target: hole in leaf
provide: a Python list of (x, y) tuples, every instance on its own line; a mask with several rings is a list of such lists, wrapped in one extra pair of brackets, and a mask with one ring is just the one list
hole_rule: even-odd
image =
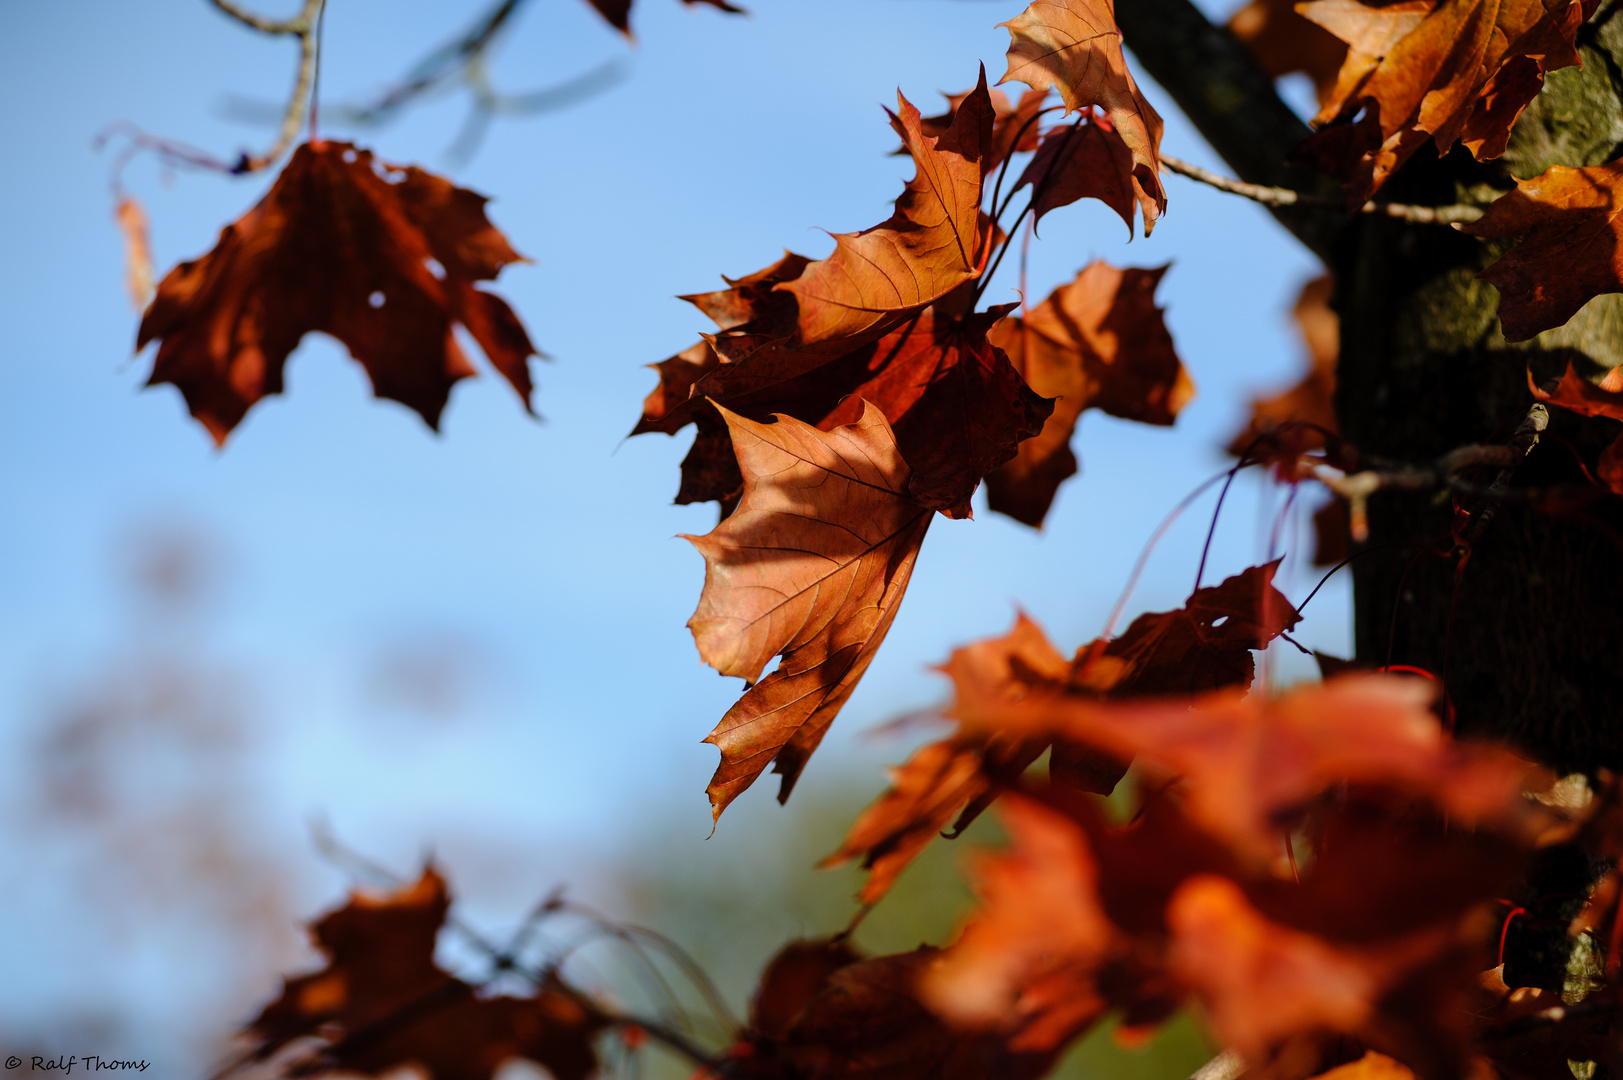
[(342, 159), (345, 163), (352, 164), (358, 159), (357, 151), (351, 149), (343, 151)]
[(1227, 615), (1222, 615), (1212, 621), (1211, 626), (1214, 628), (1222, 626), (1230, 617)]
[(442, 264), (436, 259), (431, 257), (425, 260), (426, 267), (435, 278), (440, 280), (444, 280), (446, 276), (446, 272)]
[(384, 306), (386, 299), (385, 294), (381, 291), (373, 291), (368, 298), (369, 305), (374, 309), (378, 309)]

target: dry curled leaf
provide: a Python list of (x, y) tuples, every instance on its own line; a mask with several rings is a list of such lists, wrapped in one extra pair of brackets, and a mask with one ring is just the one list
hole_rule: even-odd
[[(865, 671), (893, 620), (933, 512), (907, 496), (910, 471), (881, 412), (869, 404), (857, 422), (826, 433), (786, 415), (764, 425), (722, 409), (745, 481), (738, 509), (706, 537), (689, 537), (706, 559), (706, 580), (698, 609), (689, 623), (703, 659), (723, 674), (740, 676), (753, 684), (705, 740), (719, 747), (723, 758), (707, 790), (716, 816), (774, 760), (783, 778), (780, 799), (786, 798), (805, 763)], [(768, 661), (781, 654), (778, 669), (757, 683)]]
[(484, 216), (485, 198), (417, 168), (388, 166), (346, 143), (322, 142), (300, 146), (263, 200), (235, 223), (226, 227), (213, 251), (168, 272), (142, 322), (136, 348), (160, 341), (149, 384), (174, 383), (193, 414), (221, 444), (250, 408), (266, 395), (282, 392), (285, 360), (307, 332), (319, 331), (337, 338), (366, 369), (376, 395), (404, 403), (436, 427), (453, 383), (475, 373), (452, 334), (457, 323), (466, 329), (529, 407), (529, 358), (536, 352), (518, 318), (503, 300), (476, 287), (521, 258)]
[(1568, 322), (1590, 299), (1603, 294), (1623, 292), (1623, 162), (1623, 157), (1606, 165), (1587, 168), (1555, 166), (1531, 180), (1517, 181), (1517, 188), (1496, 200), (1482, 218), (1462, 230), (1488, 239), (1517, 239), (1516, 245), (1478, 275), (1500, 289), (1499, 315), (1506, 341), (1523, 341)]
[[(984, 475), (1013, 458), (1020, 442), (1039, 432), (1054, 405), (1035, 393), (986, 334), (1007, 308), (966, 315), (947, 315), (937, 304), (879, 339), (794, 377), (781, 379), (767, 357), (725, 363), (698, 346), (657, 365), (662, 382), (645, 402), (644, 417), (632, 433), (654, 430), (675, 431), (691, 417), (700, 430), (683, 466), (683, 483), (677, 501), (732, 500), (743, 482), (719, 417), (710, 402), (761, 422), (779, 413), (794, 416), (826, 431), (859, 418), (865, 400), (879, 407), (891, 424), (902, 455), (910, 465), (909, 496), (952, 517), (968, 516), (970, 497)], [(678, 395), (686, 395), (683, 406), (672, 408), (668, 403)]]
[(1098, 259), (1081, 270), (1073, 281), (1059, 288), (1023, 318), (1008, 317), (991, 328), (989, 340), (1004, 351), (1038, 396), (1058, 399), (1038, 436), (1021, 443), (1014, 459), (987, 477), (990, 507), (1035, 527), (1041, 524), (1061, 483), (1076, 472), (1077, 462), (1069, 444), (1082, 411), (1092, 407), (1117, 417), (1168, 426), (1194, 394), (1194, 386), (1178, 357), (1154, 294), (1167, 267), (1118, 269)]
[(1355, 203), (1366, 200), (1429, 139), (1445, 154), (1458, 140), (1480, 161), (1503, 154), (1513, 123), (1540, 89), (1546, 72), (1582, 63), (1574, 44), (1578, 29), (1600, 0), (1401, 0), (1384, 4), (1359, 0), (1313, 0), (1298, 6), (1300, 13), (1350, 45), (1347, 57), (1315, 123), (1320, 129), (1297, 151), (1300, 157), (1336, 177), (1349, 188)]
[(378, 1076), (411, 1063), (426, 1071), (431, 1080), (489, 1080), (507, 1060), (524, 1057), (544, 1066), (556, 1080), (584, 1080), (596, 1071), (597, 1059), (592, 1042), (604, 1023), (589, 1005), (554, 981), (543, 984), (532, 997), (478, 997), (475, 987), (438, 968), (434, 960), (435, 941), (451, 904), (442, 877), (429, 868), (418, 882), (381, 898), (357, 893), (346, 906), (327, 915), (312, 926), (312, 937), (330, 963), (320, 972), (286, 980), (283, 993), (246, 1028), (258, 1059), (269, 1058), (296, 1040), (317, 1036), (323, 1045), (303, 1056), (295, 1067), (305, 1072), (340, 1070)]
[(1016, 79), (1039, 91), (1057, 87), (1068, 112), (1099, 106), (1108, 118), (1110, 128), (1131, 155), (1134, 191), (1143, 195), (1144, 231), (1147, 236), (1167, 204), (1161, 181), (1158, 153), (1163, 121), (1140, 92), (1126, 64), (1112, 0), (1035, 0), (1017, 18), (1001, 24), (1009, 30), (1008, 69), (1000, 82)]
[(898, 110), (891, 119), (917, 169), (888, 220), (860, 233), (836, 234), (836, 249), (828, 258), (811, 263), (800, 275), (776, 286), (797, 299), (796, 343), (802, 347), (845, 341), (871, 340), (981, 273), (990, 248), (990, 232), (981, 213), (982, 186), (992, 152), (994, 117), (983, 70), (978, 86), (955, 110), (950, 128), (933, 137), (924, 132), (919, 110), (898, 93)]
[(1108, 117), (1086, 108), (1074, 123), (1054, 127), (1043, 135), (1038, 149), (1016, 183), (1016, 188), (1033, 187), (1031, 201), (1035, 226), (1050, 211), (1090, 197), (1103, 202), (1125, 220), (1130, 239), (1134, 228), (1135, 206), (1143, 209), (1147, 234), (1159, 211), (1156, 193), (1145, 190), (1131, 151), (1117, 134)]
[(125, 242), (126, 286), (132, 303), (137, 311), (144, 311), (152, 297), (154, 284), (154, 271), (149, 239), (148, 221), (141, 204), (131, 196), (120, 197), (115, 212), (115, 219)]

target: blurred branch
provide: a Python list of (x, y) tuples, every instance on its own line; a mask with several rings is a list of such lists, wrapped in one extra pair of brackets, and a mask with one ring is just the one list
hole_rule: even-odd
[[(1291, 189), (1254, 184), (1229, 178), (1162, 153), (1160, 160), (1167, 170), (1226, 192), (1238, 195), (1271, 207), (1307, 207), (1346, 212), (1349, 208), (1346, 198), (1305, 193)], [(1391, 217), (1415, 223), (1448, 225), (1475, 221), (1484, 214), (1483, 207), (1467, 204), (1424, 206), (1397, 203), (1367, 202), (1352, 212)]]
[(300, 56), (294, 87), (283, 113), (279, 135), (271, 148), (259, 155), (243, 154), (229, 170), (237, 175), (260, 171), (277, 161), (293, 143), (307, 111), (313, 111), (311, 104), (318, 71), (319, 33), (325, 0), (305, 0), (304, 8), (298, 16), (287, 20), (270, 20), (246, 11), (229, 0), (210, 0), (216, 8), (245, 25), (262, 33), (279, 36), (293, 36), (299, 39)]

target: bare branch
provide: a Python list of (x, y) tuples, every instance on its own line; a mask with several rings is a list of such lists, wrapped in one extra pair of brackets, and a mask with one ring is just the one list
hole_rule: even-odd
[[(1238, 195), (1271, 207), (1308, 207), (1327, 210), (1349, 212), (1346, 199), (1300, 192), (1292, 189), (1254, 184), (1222, 176), (1196, 165), (1162, 154), (1159, 160), (1167, 170), (1226, 192)], [(1433, 207), (1398, 203), (1367, 202), (1352, 212), (1396, 218), (1414, 223), (1448, 225), (1475, 221), (1483, 215), (1484, 209), (1477, 205), (1459, 204)]]
[(284, 20), (269, 19), (246, 10), (231, 0), (210, 0), (213, 6), (228, 16), (245, 25), (262, 33), (279, 36), (292, 35), (303, 35), (309, 31), (311, 24), (310, 19), (312, 4), (307, 3), (305, 9), (297, 16)]
[[(296, 138), (307, 111), (311, 106), (312, 89), (316, 81), (318, 66), (318, 26), (325, 0), (305, 0), (305, 8), (299, 17), (282, 24), (271, 24), (288, 28), (264, 32), (291, 34), (299, 39), (300, 59), (293, 90), (287, 105), (276, 142), (264, 153), (251, 156), (245, 153), (233, 167), (232, 171), (241, 174), (259, 171), (271, 165), (284, 154)], [(210, 0), (225, 11), (227, 0)], [(238, 12), (229, 12), (242, 19)]]

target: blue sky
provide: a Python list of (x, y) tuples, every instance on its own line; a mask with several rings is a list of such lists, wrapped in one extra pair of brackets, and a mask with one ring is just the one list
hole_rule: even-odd
[[(820, 257), (828, 237), (882, 221), (908, 172), (881, 109), (900, 88), (927, 112), (974, 81), (978, 62), (996, 79), (1017, 0), (753, 0), (749, 19), (661, 0), (639, 0), (631, 49), (580, 0), (532, 3), (493, 65), (500, 86), (530, 90), (624, 55), (626, 79), (563, 111), (497, 122), (471, 162), (445, 160), (467, 106), (459, 94), (425, 103), (388, 128), (348, 134), (389, 161), (421, 164), (493, 197), (490, 217), (535, 264), (510, 267), (497, 284), (552, 361), (537, 365), (536, 422), (493, 375), (459, 385), (437, 436), (403, 407), (370, 399), (363, 372), (331, 340), (308, 338), (289, 364), (287, 394), (261, 403), (219, 452), (170, 387), (142, 390), (151, 354), (131, 358), (134, 328), (97, 130), (118, 119), (228, 155), (269, 143), (270, 133), (225, 115), (228, 95), (274, 101), (291, 81), (293, 46), (243, 31), (200, 0), (139, 4), (84, 0), (0, 9), (5, 166), (0, 182), (0, 738), (10, 821), (22, 823), (40, 745), (65, 707), (150, 652), (242, 674), (251, 745), (234, 767), (236, 808), (265, 848), (289, 860), (289, 910), (306, 915), (336, 895), (340, 881), (310, 853), (306, 823), (320, 814), (353, 846), (404, 868), (431, 846), (492, 911), (630, 853), (648, 822), (685, 827), (698, 853), (725, 848), (733, 816), (773, 816), (769, 782), (736, 803), (712, 840), (703, 790), (717, 754), (699, 741), (741, 690), (700, 665), (685, 625), (702, 585), (702, 559), (675, 534), (708, 531), (714, 508), (670, 505), (688, 436), (623, 439), (655, 377), (643, 367), (691, 344), (705, 319), (675, 298), (771, 263), (785, 246)], [(871, 776), (907, 746), (863, 739), (864, 730), (943, 696), (929, 666), (964, 641), (1001, 632), (1022, 607), (1065, 649), (1097, 635), (1141, 546), (1166, 510), (1216, 468), (1250, 394), (1289, 382), (1301, 359), (1287, 311), (1314, 264), (1258, 207), (1168, 176), (1169, 212), (1152, 238), (1127, 241), (1119, 218), (1091, 203), (1046, 218), (1029, 269), (1034, 301), (1096, 256), (1124, 266), (1174, 263), (1158, 294), (1199, 394), (1170, 431), (1086, 415), (1075, 445), (1083, 464), (1040, 533), (987, 512), (932, 528), (901, 613), (880, 655), (802, 780), (802, 791)], [(182, 1025), (195, 1010), (147, 999), (152, 980), (196, 967), (185, 993), (209, 994), (208, 955), (175, 958), (136, 928), (117, 936), (72, 887), (55, 832), (0, 828), (1, 874), (16, 911), (0, 935), (0, 1013), (43, 1031), (70, 1007)], [(424, 0), (331, 0), (322, 83), (325, 101), (353, 100), (388, 83), (478, 9)], [(119, 585), (121, 558), (154, 529), (195, 533), (221, 552), (224, 585), (203, 621), (154, 639)], [(272, 180), (165, 171), (147, 156), (129, 166), (125, 182), (147, 207), (159, 271), (205, 250)], [(446, 650), (467, 658), (456, 715), (426, 718), (378, 701), (373, 685), (382, 660)], [(1211, 500), (1166, 536), (1128, 612), (1177, 607), (1189, 591)], [(1224, 511), (1207, 582), (1255, 562), (1268, 515), (1248, 481)], [(1344, 655), (1349, 634), (1346, 591), (1334, 584), (1316, 599), (1300, 638)], [(1167, 117), (1166, 151), (1221, 169), (1157, 86), (1145, 92)], [(1014, 268), (1006, 265), (987, 300), (1013, 300)], [(1299, 600), (1312, 580), (1304, 570), (1285, 586)], [(1309, 670), (1284, 657), (1287, 678)]]

